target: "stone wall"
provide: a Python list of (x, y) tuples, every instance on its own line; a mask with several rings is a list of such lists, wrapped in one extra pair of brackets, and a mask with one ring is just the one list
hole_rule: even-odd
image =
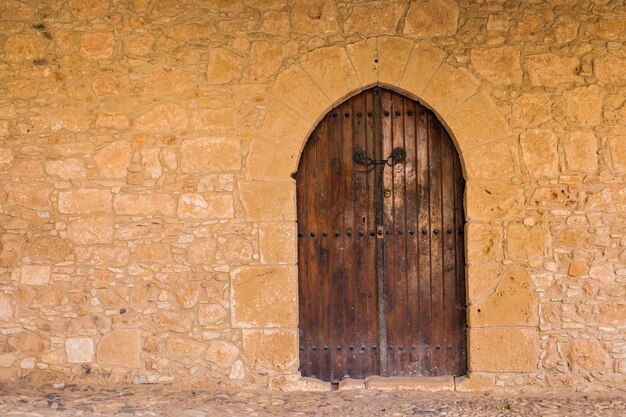
[(308, 134), (329, 108), (366, 87), (381, 84), (421, 100), (438, 114), (454, 138), (465, 168), (466, 190), (470, 373), (464, 390), (497, 387), (516, 390), (532, 388), (623, 389), (626, 376), (626, 94), (626, 9), (620, 2), (575, 0), (518, 1), (163, 0), (2, 0), (0, 12), (0, 379), (64, 380), (277, 386), (297, 379), (297, 294), (294, 183), (291, 177)]

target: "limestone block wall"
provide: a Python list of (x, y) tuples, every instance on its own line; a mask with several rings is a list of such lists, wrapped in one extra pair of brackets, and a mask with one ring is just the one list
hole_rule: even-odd
[(0, 379), (71, 380), (98, 382), (173, 382), (192, 385), (280, 386), (297, 380), (297, 286), (294, 170), (308, 133), (332, 106), (370, 86), (380, 84), (422, 101), (437, 113), (454, 138), (464, 166), (466, 181), (466, 235), (470, 373), (465, 389), (624, 389), (626, 378), (626, 184), (626, 8), (619, 2), (580, 0), (422, 0), (346, 1), (322, 0), (2, 0), (0, 12)]

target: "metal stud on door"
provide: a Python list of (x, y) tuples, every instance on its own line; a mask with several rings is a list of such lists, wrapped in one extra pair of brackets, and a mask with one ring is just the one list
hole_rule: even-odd
[(388, 90), (376, 88), (357, 95), (330, 112), (318, 125), (305, 146), (297, 174), (299, 302), (300, 308), (300, 370), (303, 375), (336, 381), (345, 377), (362, 378), (371, 375), (461, 375), (466, 369), (464, 262), (462, 232), (464, 217), (462, 209), (463, 183), (458, 156), (447, 133), (433, 114), (418, 103)]

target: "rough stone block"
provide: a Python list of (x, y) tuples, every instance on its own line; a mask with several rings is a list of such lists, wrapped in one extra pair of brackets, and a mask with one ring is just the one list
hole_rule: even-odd
[(101, 266), (110, 267), (121, 267), (128, 264), (129, 256), (129, 252), (128, 248), (122, 247), (78, 247), (74, 249), (77, 265)]
[(129, 368), (138, 368), (141, 366), (140, 355), (141, 351), (140, 342), (140, 330), (136, 329), (115, 329), (102, 337), (97, 346), (97, 362), (101, 364), (108, 365), (122, 366)]
[(292, 110), (280, 102), (274, 101), (270, 106), (267, 114), (259, 130), (259, 135), (263, 138), (294, 149), (301, 149), (308, 138), (309, 133), (313, 128), (312, 124), (306, 121)]
[(260, 371), (270, 371), (274, 372), (278, 371), (295, 370), (298, 358), (297, 335), (297, 330), (283, 329), (277, 330), (255, 330), (243, 331), (243, 347), (244, 353), (248, 358), (253, 369)]
[(186, 139), (181, 146), (181, 156), (180, 165), (183, 171), (187, 173), (200, 172), (205, 173), (217, 171), (239, 170), (241, 166), (241, 145), (239, 140), (235, 138), (199, 138), (197, 139)]
[(33, 265), (23, 265), (20, 270), (20, 283), (28, 285), (43, 285), (47, 284), (50, 280), (51, 272), (51, 266)]
[(461, 155), (467, 174), (467, 179), (502, 179), (500, 180), (510, 179), (518, 173), (517, 139), (510, 139), (505, 141), (494, 144), (483, 145), (469, 150)]
[(598, 80), (606, 84), (619, 85), (624, 85), (626, 82), (626, 58), (621, 57), (613, 54), (606, 55), (595, 58), (593, 65), (594, 72)]
[(439, 115), (445, 115), (468, 99), (478, 91), (479, 84), (469, 74), (466, 70), (446, 64), (442, 64), (419, 96)]
[[(232, 132), (232, 130), (237, 128), (237, 112), (231, 108), (218, 108), (214, 109), (202, 109), (194, 110), (191, 115), (191, 127), (196, 130), (200, 130), (212, 133), (219, 133)], [(191, 141), (187, 140), (184, 143)]]
[(458, 3), (453, 0), (425, 0), (411, 3), (407, 14), (404, 26), (404, 34), (411, 37), (420, 36), (430, 37), (434, 36), (451, 35), (456, 33), (457, 29), (459, 10)]
[(585, 87), (579, 87), (572, 90), (565, 91), (563, 95), (565, 102), (565, 108), (566, 116), (575, 124), (582, 127), (591, 127), (596, 126), (601, 123), (603, 119), (602, 112), (603, 104), (606, 93), (604, 89), (596, 85)]
[(479, 92), (460, 105), (449, 114), (445, 116), (445, 120), (453, 137), (455, 138), (461, 152), (465, 152), (466, 150), (479, 145), (510, 137), (512, 134), (506, 121), (490, 97), (483, 92)]
[(112, 241), (114, 229), (114, 219), (110, 216), (91, 216), (89, 217), (85, 217), (72, 221), (68, 226), (68, 237), (73, 243), (80, 244), (100, 244), (109, 243)]
[(147, 216), (169, 216), (174, 214), (176, 210), (176, 203), (173, 197), (167, 194), (116, 194), (114, 202), (114, 209), (117, 214), (126, 215)]
[(462, 392), (485, 392), (495, 390), (495, 374), (471, 372), (466, 376), (455, 377), (455, 391)]
[(53, 189), (48, 183), (27, 183), (21, 182), (19, 183), (8, 183), (4, 185), (2, 195), (1, 193), (0, 198), (6, 206), (11, 206), (16, 205), (35, 210), (48, 210), (52, 208), (52, 205), (50, 199)]
[(69, 159), (57, 160), (47, 160), (45, 163), (45, 170), (48, 175), (57, 176), (64, 180), (71, 180), (75, 181), (83, 179), (87, 176), (87, 169), (83, 160), (75, 158), (67, 158)]
[(188, 119), (187, 110), (181, 106), (176, 104), (161, 104), (144, 113), (135, 120), (134, 127), (139, 131), (159, 133), (165, 133), (177, 130), (181, 130), (186, 128), (188, 124)]
[(418, 391), (431, 392), (454, 391), (454, 376), (418, 377), (388, 377), (372, 376), (365, 379), (365, 386), (367, 389), (384, 391)]
[(358, 42), (346, 45), (346, 50), (354, 66), (358, 78), (363, 88), (375, 85), (377, 84), (380, 62), (378, 50), (378, 39), (373, 37), (364, 39)]
[(63, 191), (58, 192), (58, 212), (65, 214), (79, 214), (99, 212), (107, 212), (111, 211), (112, 201), (112, 197), (110, 191), (105, 189), (82, 189)]
[(78, 338), (68, 338), (65, 342), (65, 350), (68, 363), (89, 363), (93, 361), (94, 357), (94, 341), (90, 338), (80, 337)]
[(613, 212), (622, 212), (626, 210), (626, 186), (622, 184), (616, 184), (614, 185), (608, 185), (597, 192), (589, 196), (585, 205), (585, 210)]
[(526, 56), (524, 60), (523, 67), (533, 85), (540, 86), (554, 86), (566, 83), (577, 82), (580, 78), (578, 74), (580, 63), (578, 57), (569, 57), (548, 53)]
[(261, 262), (267, 264), (285, 263), (292, 264), (296, 263), (297, 254), (296, 227), (296, 223), (259, 223), (259, 238)]
[(532, 372), (536, 370), (539, 357), (538, 343), (539, 339), (538, 331), (534, 329), (502, 328), (471, 328), (469, 334), (469, 368), (471, 372)]
[(213, 218), (217, 219), (228, 218), (232, 218), (234, 214), (233, 199), (232, 194), (228, 193), (207, 193), (203, 194), (197, 193), (187, 193), (180, 196), (178, 202), (178, 216), (183, 219), (204, 218)]
[(609, 147), (611, 158), (612, 163), (614, 168), (620, 173), (626, 173), (626, 136), (622, 137), (615, 137), (609, 139)]
[(511, 259), (519, 261), (526, 261), (534, 259), (541, 259), (547, 255), (550, 241), (550, 232), (547, 225), (543, 222), (528, 226), (522, 223), (516, 222), (509, 224), (507, 228), (506, 243), (507, 254)]
[(357, 91), (359, 91), (361, 87), (352, 64), (346, 51), (343, 47), (337, 46), (329, 46), (311, 51), (300, 60), (303, 67), (312, 77), (334, 104), (338, 104)]
[(401, 89), (419, 98), (423, 90), (437, 71), (446, 56), (444, 51), (425, 41), (417, 41), (408, 60), (407, 65), (399, 85)]
[(121, 178), (126, 176), (128, 166), (131, 160), (131, 146), (127, 141), (121, 140), (109, 144), (104, 147), (94, 155), (93, 159), (97, 166), (101, 176), (105, 178)]
[(503, 232), (501, 227), (478, 223), (472, 223), (467, 226), (467, 260), (468, 264), (491, 262), (500, 261), (503, 259)]
[(480, 327), (519, 326), (527, 326), (538, 325), (538, 298), (533, 288), (529, 273), (528, 268), (520, 265), (513, 265), (506, 268), (500, 277), (500, 281), (492, 294), (472, 305), (469, 310), (469, 326), (473, 328)]
[(304, 118), (313, 122), (322, 115), (330, 108), (332, 104), (330, 100), (322, 91), (312, 78), (300, 67), (296, 65), (292, 65), (278, 75), (271, 88), (272, 94), (282, 100)]
[(39, 59), (44, 57), (47, 44), (42, 37), (35, 33), (17, 33), (8, 35), (4, 43), (4, 55), (9, 62), (17, 62), (27, 60)]
[(468, 181), (466, 187), (466, 215), (469, 220), (476, 220), (489, 221), (520, 218), (524, 215), (524, 204), (525, 200), (523, 190), (521, 187), (506, 182), (488, 181)]
[(247, 181), (238, 183), (239, 192), (246, 214), (247, 220), (276, 221), (295, 220), (295, 184), (288, 182), (259, 182)]
[(233, 326), (238, 327), (294, 327), (297, 323), (297, 281), (295, 268), (286, 266), (278, 267), (253, 266), (238, 268), (231, 273), (232, 299), (231, 303)]
[(520, 141), (523, 159), (529, 174), (534, 178), (554, 178), (558, 176), (559, 170), (559, 160), (557, 150), (557, 139), (552, 131), (545, 129), (530, 129), (521, 135)]
[(496, 85), (503, 85), (518, 84), (522, 82), (522, 72), (520, 62), (520, 52), (518, 48), (511, 46), (502, 46), (504, 47), (486, 48), (476, 48), (471, 50), (471, 62), (473, 67), (487, 80)]
[(565, 160), (568, 170), (587, 173), (592, 173), (596, 171), (598, 166), (598, 140), (593, 132), (578, 131), (569, 133), (562, 139), (562, 142), (565, 153)]
[(414, 44), (412, 41), (399, 37), (378, 37), (378, 57), (377, 76), (378, 82), (384, 85), (395, 86), (399, 84), (407, 66), (408, 58), (410, 57)]
[(261, 139), (255, 139), (250, 144), (250, 148), (246, 162), (247, 174), (247, 178), (257, 180), (276, 180), (283, 181), (291, 179), (291, 174), (297, 170), (297, 166), (299, 154), (298, 150)]
[(113, 55), (115, 44), (114, 34), (110, 32), (86, 32), (81, 37), (81, 42), (80, 53), (84, 56), (90, 58), (108, 58)]
[(289, 374), (287, 375), (281, 375), (271, 378), (270, 383), (270, 388), (286, 392), (323, 392), (332, 391), (331, 383), (322, 381), (318, 379), (306, 377), (302, 377), (298, 374)]
[[(364, 35), (395, 34), (398, 24), (403, 12), (402, 3), (395, 0), (375, 0), (375, 1), (363, 3), (357, 3), (352, 6), (352, 11), (344, 23), (344, 31), (351, 33), (358, 33)], [(374, 25), (372, 17), (376, 15), (376, 22)]]
[(481, 263), (469, 265), (467, 268), (467, 300), (470, 305), (475, 303), (494, 292), (495, 288), (499, 284), (504, 267), (501, 262), (496, 262), (492, 263)]
[(240, 356), (239, 348), (237, 346), (230, 342), (222, 340), (214, 340), (209, 343), (205, 359), (221, 367), (225, 367), (230, 368)]
[(69, 0), (69, 9), (73, 16), (80, 20), (88, 21), (105, 15), (108, 10), (110, 5), (109, 0)]

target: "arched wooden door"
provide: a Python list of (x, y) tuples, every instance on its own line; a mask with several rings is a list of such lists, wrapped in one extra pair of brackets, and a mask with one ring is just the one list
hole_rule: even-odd
[(408, 376), (462, 375), (466, 373), (466, 318), (463, 228), (464, 224), (463, 200), (464, 182), (458, 155), (448, 133), (432, 112), (415, 101), (387, 89), (373, 88), (353, 97), (328, 113), (315, 129), (305, 146), (295, 178), (297, 183), (299, 292), (300, 368), (302, 375), (330, 381), (374, 375)]

